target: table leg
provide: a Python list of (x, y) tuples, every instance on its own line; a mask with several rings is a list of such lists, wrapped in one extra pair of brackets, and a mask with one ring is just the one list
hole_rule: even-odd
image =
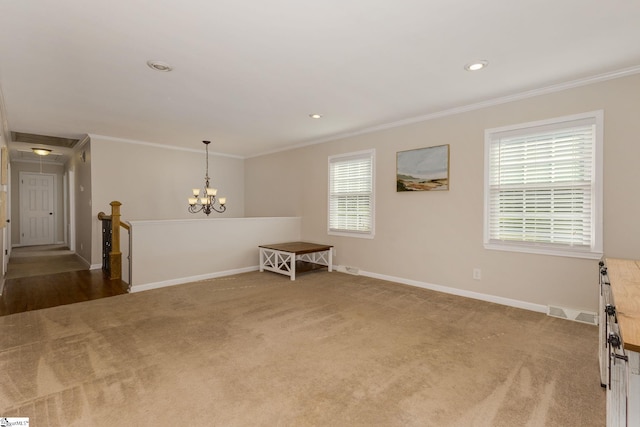
[(262, 272), (264, 271), (264, 250), (265, 249), (261, 248), (259, 250), (259, 271)]

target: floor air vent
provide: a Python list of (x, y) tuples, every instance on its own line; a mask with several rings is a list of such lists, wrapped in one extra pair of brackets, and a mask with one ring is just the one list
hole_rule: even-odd
[(552, 306), (548, 306), (547, 314), (550, 316), (559, 318), (566, 319), (588, 324), (597, 325), (598, 323), (597, 313), (581, 311), (562, 307)]

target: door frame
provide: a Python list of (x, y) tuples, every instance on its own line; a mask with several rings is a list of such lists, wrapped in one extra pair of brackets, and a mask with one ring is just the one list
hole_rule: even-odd
[(6, 202), (6, 222), (3, 228), (3, 246), (4, 250), (2, 255), (3, 257), (3, 277), (7, 272), (9, 259), (11, 255), (12, 247), (12, 227), (11, 218), (12, 206), (11, 202), (12, 196), (12, 186), (11, 163), (8, 161), (7, 168)]

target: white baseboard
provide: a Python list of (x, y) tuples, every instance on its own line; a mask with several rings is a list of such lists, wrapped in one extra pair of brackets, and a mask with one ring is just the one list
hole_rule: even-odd
[[(470, 291), (439, 285), (399, 277), (380, 274), (356, 269), (357, 274), (368, 277), (417, 287), (444, 293), (475, 299), (542, 313), (547, 313), (547, 306), (538, 304)], [(204, 275), (187, 277), (165, 281), (132, 286), (130, 292), (138, 292), (215, 278), (248, 272), (257, 271), (260, 266), (255, 266), (212, 273)], [(352, 267), (338, 265), (333, 267), (336, 271), (349, 273), (350, 270), (354, 271)]]
[(132, 286), (130, 290), (131, 293), (144, 291), (182, 284), (221, 277), (254, 271), (256, 271), (260, 268), (256, 265), (254, 266), (217, 272), (202, 275), (186, 277), (164, 281)]
[[(392, 276), (384, 275), (376, 273), (359, 270), (358, 274), (364, 276), (403, 284), (449, 294), (470, 298), (528, 310), (543, 313), (547, 313), (547, 306), (486, 294), (475, 292), (424, 282)], [(349, 269), (353, 267), (338, 266), (337, 270), (349, 273)]]
[(78, 256), (80, 259), (82, 263), (86, 265), (87, 269), (92, 270), (97, 270), (102, 269), (102, 264), (92, 264), (87, 260), (76, 252), (73, 253)]
[(66, 244), (65, 243), (64, 241), (56, 241), (56, 242), (48, 244), (35, 244), (37, 245), (31, 244), (14, 243), (10, 246), (13, 248), (25, 247), (36, 246), (58, 245)]
[[(88, 269), (91, 269), (92, 266), (90, 262), (80, 255), (77, 253), (73, 253), (76, 255), (77, 255), (80, 260), (83, 264), (85, 264)], [(100, 267), (101, 269), (101, 264)]]

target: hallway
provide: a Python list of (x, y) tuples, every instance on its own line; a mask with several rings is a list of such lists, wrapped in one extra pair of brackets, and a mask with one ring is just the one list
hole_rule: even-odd
[(11, 279), (74, 271), (86, 270), (87, 266), (81, 259), (64, 245), (40, 245), (38, 246), (26, 246), (13, 248), (11, 254), (5, 279)]
[(65, 247), (58, 245), (14, 248), (12, 252), (0, 301), (0, 316), (69, 304), (127, 293), (127, 284), (119, 280), (110, 280), (106, 278), (101, 270), (88, 270), (79, 258)]

